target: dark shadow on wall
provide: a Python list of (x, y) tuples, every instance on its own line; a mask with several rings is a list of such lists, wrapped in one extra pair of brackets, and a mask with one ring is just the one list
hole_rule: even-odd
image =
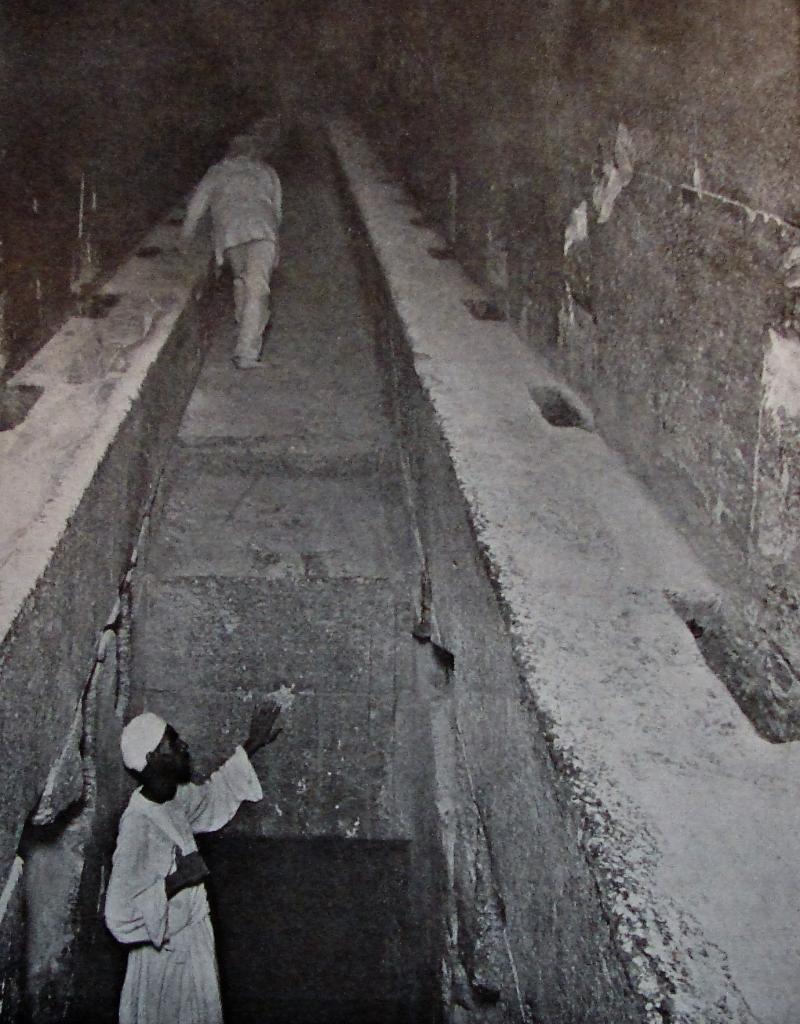
[(414, 986), (416, 946), (412, 911), (408, 904), (409, 843), (402, 841), (359, 841), (328, 837), (301, 839), (269, 839), (230, 835), (208, 839), (202, 848), (212, 870), (215, 926), (226, 1016), (233, 1024), (270, 1020), (275, 1024), (407, 1024), (426, 1017), (416, 1005)]
[(33, 354), (84, 293), (103, 278), (167, 207), (181, 198), (220, 152), (225, 138), (258, 113), (251, 100), (235, 87), (213, 48), (197, 34), (184, 6), (159, 0), (76, 0), (65, 2), (11, 0), (0, 10), (0, 172), (3, 184), (0, 277), (0, 362), (9, 373)]

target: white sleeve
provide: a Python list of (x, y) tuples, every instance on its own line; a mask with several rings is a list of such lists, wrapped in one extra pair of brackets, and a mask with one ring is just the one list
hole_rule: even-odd
[(189, 784), (181, 787), (176, 796), (194, 832), (204, 832), (215, 831), (231, 820), (243, 801), (259, 801), (264, 795), (258, 778), (244, 749), (240, 745), (231, 757), (201, 785)]
[(282, 218), (282, 187), (279, 176), (273, 167), (274, 185), (274, 193), (275, 197), (274, 204), (277, 212), (279, 223)]
[(184, 240), (190, 239), (194, 234), (198, 224), (210, 204), (212, 190), (217, 176), (210, 171), (206, 175), (195, 188), (188, 205), (181, 231), (181, 235)]
[(165, 879), (173, 866), (174, 846), (165, 835), (156, 830), (142, 817), (133, 815), (122, 818), (105, 901), (105, 920), (114, 937), (122, 943), (151, 943), (159, 949), (167, 937), (168, 913)]

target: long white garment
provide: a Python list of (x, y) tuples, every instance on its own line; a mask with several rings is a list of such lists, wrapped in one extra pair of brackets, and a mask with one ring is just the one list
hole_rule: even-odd
[(244, 750), (239, 746), (233, 756), (202, 785), (189, 784), (179, 787), (174, 799), (164, 804), (153, 803), (136, 789), (121, 819), (105, 903), (105, 920), (116, 939), (131, 946), (119, 1009), (119, 1024), (221, 1024), (222, 1018), (215, 951), (205, 889), (203, 884), (186, 888), (167, 900), (164, 879), (175, 870), (177, 850), (185, 855), (197, 849), (193, 834), (218, 830), (233, 817), (242, 802), (262, 799), (261, 785)]

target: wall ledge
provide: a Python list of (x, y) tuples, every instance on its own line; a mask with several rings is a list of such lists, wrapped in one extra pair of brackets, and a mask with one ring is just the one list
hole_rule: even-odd
[(453, 261), (431, 259), (428, 251), (443, 241), (420, 221), (408, 199), (352, 125), (342, 120), (329, 129), (344, 181), (401, 328), (418, 381), (433, 410), (510, 636), (516, 660), (556, 768), (565, 812), (572, 817), (631, 985), (642, 999), (643, 1020), (714, 1024), (733, 1021), (784, 1024), (794, 1017), (800, 992), (800, 953), (794, 940), (800, 921), (796, 836), (800, 828), (798, 744), (773, 745), (759, 737), (697, 650), (692, 634), (670, 604), (670, 595), (711, 606), (724, 598), (695, 556), (600, 437), (584, 429), (555, 427), (544, 419), (529, 390), (562, 387), (505, 322), (476, 322), (464, 305), (487, 298)]
[(208, 277), (207, 245), (202, 237), (185, 251), (178, 248), (180, 221), (175, 210), (154, 228), (91, 302), (92, 315), (72, 317), (8, 383), (8, 389), (34, 398), (0, 429), (0, 478), (3, 484), (0, 517), (0, 717), (4, 763), (0, 768), (0, 863), (11, 864), (22, 824), (35, 805), (66, 734), (110, 606), (118, 592), (145, 509), (200, 368), (203, 343), (198, 304)]
[(138, 249), (157, 248), (166, 254), (147, 259), (133, 255), (100, 290), (99, 294), (122, 297), (102, 318), (71, 317), (54, 336), (8, 383), (8, 388), (41, 388), (40, 396), (16, 428), (0, 432), (0, 477), (3, 482), (3, 511), (0, 520), (0, 564), (3, 568), (0, 589), (0, 637), (8, 632), (25, 599), (33, 592), (86, 490), (144, 388), (153, 367), (162, 359), (176, 323), (204, 278), (208, 259), (197, 245), (185, 256), (175, 250), (179, 229), (167, 219), (150, 232)]

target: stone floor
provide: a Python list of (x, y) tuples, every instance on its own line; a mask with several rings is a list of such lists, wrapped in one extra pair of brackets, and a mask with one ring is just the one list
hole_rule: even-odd
[[(197, 775), (210, 771), (244, 738), (253, 705), (284, 682), (295, 688), (296, 702), (284, 718), (284, 733), (255, 759), (266, 791), (262, 803), (246, 806), (210, 850), (221, 910), (216, 921), (232, 1022), (254, 1019), (269, 1005), (272, 1020), (400, 1020), (413, 986), (398, 971), (412, 933), (399, 922), (405, 913), (408, 834), (393, 805), (393, 754), (400, 742), (395, 714), (401, 691), (412, 684), (411, 593), (419, 578), (368, 317), (342, 211), (325, 157), (295, 154), (284, 173), (285, 205), (281, 266), (274, 279), (274, 314), (260, 367), (240, 372), (231, 363), (235, 334), (228, 280), (220, 281), (212, 344), (163, 481), (136, 625), (136, 664), (145, 681), (146, 705), (171, 720), (191, 746)], [(355, 983), (364, 971), (367, 948), (395, 950), (367, 986)], [(365, 886), (358, 907), (345, 904), (348, 859)], [(283, 981), (263, 969), (270, 947), (288, 972)], [(340, 949), (339, 984), (324, 990), (334, 949)], [(304, 932), (305, 981), (290, 965)], [(372, 922), (356, 945), (347, 932), (359, 923)], [(288, 949), (285, 915), (296, 917)]]

